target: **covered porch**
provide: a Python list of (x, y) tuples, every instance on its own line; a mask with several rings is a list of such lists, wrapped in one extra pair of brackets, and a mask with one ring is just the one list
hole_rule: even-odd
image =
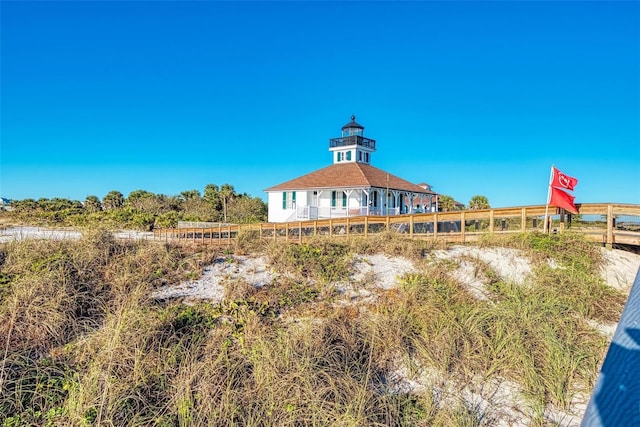
[(306, 205), (298, 206), (289, 221), (339, 218), (355, 216), (393, 216), (407, 214), (436, 212), (436, 194), (432, 192), (414, 192), (391, 189), (371, 187), (372, 188), (350, 188), (320, 189), (310, 194)]

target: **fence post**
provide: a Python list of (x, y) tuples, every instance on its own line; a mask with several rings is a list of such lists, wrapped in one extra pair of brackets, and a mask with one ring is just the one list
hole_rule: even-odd
[(299, 222), (298, 233), (299, 234), (298, 238), (298, 242), (301, 243), (302, 243), (302, 235), (301, 226), (301, 222)]
[(438, 214), (436, 213), (434, 213), (433, 227), (434, 239), (437, 238), (438, 232)]
[(364, 234), (365, 238), (368, 237), (368, 216), (365, 217), (364, 228)]
[(409, 220), (409, 224), (410, 228), (409, 232), (410, 238), (414, 238), (413, 237), (414, 214), (411, 214)]
[(521, 231), (524, 232), (526, 231), (526, 209), (527, 208), (523, 207), (521, 213)]
[(489, 226), (489, 230), (490, 234), (493, 234), (494, 232), (494, 210), (492, 209), (490, 210), (489, 221), (490, 221)]
[(460, 216), (461, 214), (460, 224), (461, 222), (461, 237), (463, 244), (466, 240), (466, 228), (465, 211), (461, 211)]
[(613, 217), (613, 205), (609, 204), (607, 206), (607, 225), (606, 248), (608, 249), (612, 249), (613, 241), (613, 222), (614, 224)]

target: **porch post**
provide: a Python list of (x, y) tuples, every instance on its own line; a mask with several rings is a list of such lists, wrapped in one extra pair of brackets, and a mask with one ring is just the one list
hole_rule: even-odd
[(347, 196), (347, 201), (346, 205), (347, 213), (347, 217), (351, 216), (350, 215), (350, 196), (353, 191), (354, 190), (344, 190)]
[(369, 192), (365, 189), (362, 189), (361, 192), (366, 195), (366, 203), (362, 204), (363, 197), (361, 197), (361, 201), (360, 205), (361, 209), (361, 213), (362, 213), (362, 209), (364, 206), (364, 211), (367, 216), (369, 215), (369, 206), (371, 203), (370, 196)]

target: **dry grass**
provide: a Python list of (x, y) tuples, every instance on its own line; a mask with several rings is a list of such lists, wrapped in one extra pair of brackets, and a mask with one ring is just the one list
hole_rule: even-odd
[[(534, 409), (551, 404), (566, 409), (575, 391), (590, 389), (607, 342), (587, 324), (586, 319), (612, 320), (621, 313), (622, 296), (606, 288), (592, 273), (600, 261), (595, 250), (575, 237), (518, 237), (502, 242), (486, 241), (482, 244), (518, 247), (543, 264), (535, 272), (535, 280), (525, 286), (491, 280), (488, 301), (475, 300), (462, 285), (449, 279), (447, 263), (436, 264), (403, 278), (399, 287), (379, 293), (375, 303), (341, 306), (332, 303), (338, 297), (332, 283), (348, 276), (353, 254), (387, 253), (422, 260), (436, 243), (412, 241), (391, 235), (345, 241), (318, 240), (305, 245), (261, 244), (246, 236), (235, 250), (245, 253), (264, 253), (281, 274), (276, 282), (257, 290), (241, 280), (229, 282), (223, 303), (186, 306), (178, 302), (159, 303), (148, 296), (155, 287), (194, 277), (217, 253), (141, 242), (127, 243), (116, 241), (106, 232), (96, 231), (77, 242), (27, 241), (0, 246), (0, 334), (3, 353), (0, 375), (0, 421), (5, 425), (104, 425), (381, 426), (490, 426), (495, 418), (462, 397), (444, 393), (432, 383), (421, 389), (406, 390), (398, 371), (403, 369), (417, 377), (434, 371), (450, 385), (465, 387), (477, 380), (505, 379), (518, 385)], [(554, 270), (545, 265), (550, 256), (563, 268)]]

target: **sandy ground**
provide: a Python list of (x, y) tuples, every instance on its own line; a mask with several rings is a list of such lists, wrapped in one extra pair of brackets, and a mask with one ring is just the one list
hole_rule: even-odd
[[(4, 229), (0, 229), (0, 243), (8, 242), (12, 241), (30, 239), (49, 239), (53, 240), (70, 239), (76, 240), (81, 238), (82, 234), (80, 231), (65, 229), (53, 229), (41, 227), (27, 226), (18, 226)], [(153, 233), (149, 232), (143, 232), (131, 230), (116, 231), (113, 234), (116, 238), (138, 240), (153, 239)]]
[[(433, 262), (440, 260), (451, 260), (451, 274), (479, 298), (486, 298), (484, 287), (487, 278), (478, 273), (478, 262), (484, 263), (502, 279), (518, 283), (524, 283), (533, 270), (529, 260), (517, 250), (504, 248), (484, 248), (461, 246), (455, 246), (448, 250), (433, 251)], [(250, 284), (260, 287), (266, 285), (273, 279), (278, 277), (278, 273), (272, 270), (264, 257), (235, 256), (217, 259), (215, 263), (205, 268), (202, 275), (199, 279), (161, 288), (155, 296), (162, 299), (173, 298), (203, 299), (217, 301), (224, 295), (223, 281), (241, 277)], [(365, 257), (358, 255), (354, 258), (351, 280), (352, 284), (365, 282), (383, 289), (389, 289), (395, 286), (397, 278), (419, 270), (409, 259), (378, 254)], [(602, 248), (607, 263), (601, 272), (601, 276), (611, 286), (628, 294), (640, 266), (640, 255), (615, 249), (607, 250)], [(339, 289), (348, 292), (350, 287), (346, 283), (338, 284)]]

